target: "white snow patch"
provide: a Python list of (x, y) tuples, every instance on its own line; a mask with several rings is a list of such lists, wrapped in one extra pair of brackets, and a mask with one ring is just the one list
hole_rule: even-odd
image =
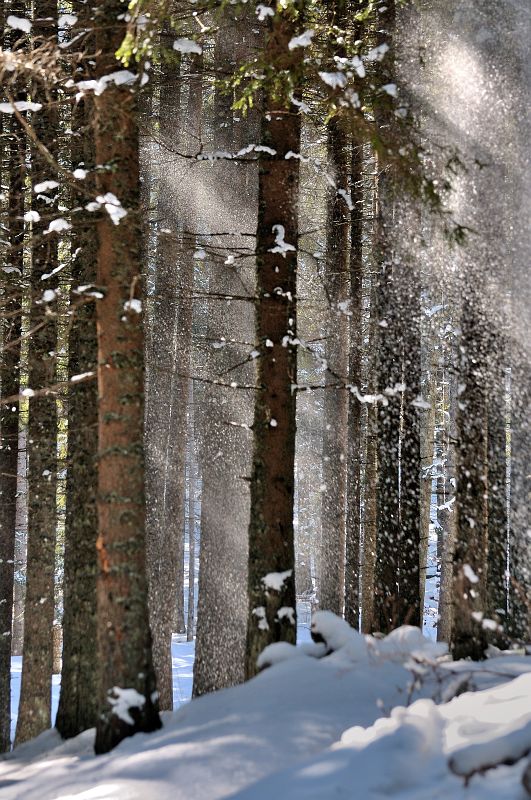
[(202, 46), (198, 43), (190, 39), (186, 38), (177, 38), (173, 43), (173, 49), (183, 54), (203, 54)]
[(269, 252), (276, 253), (280, 253), (285, 258), (287, 252), (296, 250), (295, 246), (289, 243), (285, 242), (284, 238), (285, 236), (285, 230), (284, 226), (280, 224), (272, 225), (272, 230), (275, 235), (275, 247), (269, 248)]
[(261, 579), (263, 584), (267, 590), (273, 590), (279, 592), (281, 591), (285, 582), (293, 574), (293, 570), (291, 569), (282, 572), (270, 572)]
[(259, 21), (264, 21), (269, 16), (274, 16), (275, 12), (273, 8), (262, 4), (258, 4), (255, 11)]
[(31, 21), (25, 18), (18, 17), (14, 15), (8, 15), (6, 22), (8, 26), (14, 29), (20, 30), (28, 34), (31, 30), (32, 25)]
[(297, 48), (303, 48), (307, 47), (311, 45), (314, 34), (314, 30), (308, 29), (298, 36), (294, 37), (289, 41), (288, 46), (289, 50), (293, 50)]
[(129, 712), (133, 708), (137, 708), (141, 709), (145, 704), (145, 697), (133, 688), (122, 688), (115, 686), (110, 691), (107, 698), (112, 707), (114, 715), (128, 724), (133, 725), (134, 721)]

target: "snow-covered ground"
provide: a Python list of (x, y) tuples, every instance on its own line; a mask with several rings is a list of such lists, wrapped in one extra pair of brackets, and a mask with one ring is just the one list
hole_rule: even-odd
[[(192, 693), (193, 666), (195, 651), (195, 642), (186, 642), (183, 636), (174, 636), (172, 646), (173, 668), (173, 691), (174, 709), (178, 708), (184, 703), (189, 701)], [(13, 657), (11, 661), (11, 739), (14, 740), (20, 693), (20, 687), (22, 663), (22, 657)], [(60, 685), (60, 675), (54, 675), (52, 685), (52, 723), (55, 719), (59, 699)]]
[[(383, 640), (362, 637), (330, 615), (317, 619), (317, 628), (335, 652), (319, 658), (325, 646), (275, 647), (264, 656), (272, 665), (247, 684), (191, 701), (172, 714), (165, 714), (162, 731), (127, 739), (111, 755), (95, 757), (92, 752), (92, 731), (64, 744), (52, 730), (0, 761), (0, 795), (3, 800), (211, 800), (230, 797), (279, 800), (344, 798), (370, 800), (393, 797), (402, 800), (523, 800), (520, 778), (525, 764), (520, 756), (531, 743), (531, 658), (520, 655), (500, 655), (481, 663), (442, 661), (439, 645), (422, 638), (417, 630), (403, 627)], [(512, 766), (502, 766), (471, 778), (466, 787), (464, 776), (485, 759), (499, 756), (505, 745), (521, 759)], [(191, 646), (176, 642), (173, 657), (179, 668), (178, 691), (188, 692), (191, 678)]]

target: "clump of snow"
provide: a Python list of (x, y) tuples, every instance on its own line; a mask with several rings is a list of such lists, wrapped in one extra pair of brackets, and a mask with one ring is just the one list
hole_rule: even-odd
[(13, 114), (16, 110), (20, 112), (29, 111), (37, 111), (42, 108), (42, 104), (29, 101), (16, 101), (13, 103), (0, 103), (0, 112), (2, 113)]
[(198, 43), (190, 39), (186, 38), (177, 38), (173, 43), (173, 49), (183, 54), (202, 54), (202, 46)]
[(255, 11), (259, 21), (264, 21), (269, 16), (274, 16), (275, 12), (273, 8), (262, 4), (258, 4)]
[(61, 218), (50, 221), (48, 228), (45, 232), (45, 234), (58, 233), (68, 230), (72, 227), (70, 223), (65, 219)]
[(295, 246), (289, 243), (285, 242), (285, 229), (283, 225), (279, 224), (272, 225), (272, 230), (275, 235), (275, 243), (273, 248), (269, 248), (269, 252), (276, 253), (280, 253), (285, 258), (287, 252), (296, 250)]
[(330, 72), (320, 71), (319, 75), (322, 81), (333, 89), (339, 89), (344, 88), (347, 84), (347, 79), (343, 72)]
[(61, 28), (71, 27), (75, 25), (78, 21), (78, 17), (74, 14), (64, 14), (58, 17), (58, 27)]
[(23, 217), (24, 221), (29, 222), (38, 222), (40, 219), (40, 215), (37, 211), (31, 210), (27, 212), (26, 212)]
[(469, 564), (465, 564), (463, 567), (463, 573), (470, 583), (474, 584), (479, 582), (479, 578)]
[(37, 194), (51, 190), (59, 186), (58, 182), (54, 180), (47, 180), (49, 181), (44, 181), (35, 185), (34, 188), (34, 192)]
[(263, 584), (267, 590), (281, 591), (286, 580), (291, 577), (294, 570), (290, 569), (282, 572), (270, 572), (261, 579)]
[(8, 15), (6, 22), (9, 27), (28, 33), (31, 31), (32, 24), (30, 20), (13, 15)]
[(380, 657), (403, 662), (410, 657), (420, 660), (434, 660), (447, 654), (448, 648), (444, 642), (434, 642), (423, 635), (419, 628), (412, 626), (402, 626), (390, 632), (384, 639), (371, 639), (369, 645), (372, 652)]
[(142, 302), (140, 299), (132, 298), (124, 303), (124, 311), (130, 311), (134, 313), (141, 314), (142, 312)]
[(114, 225), (118, 225), (121, 219), (127, 215), (127, 211), (122, 207), (121, 203), (113, 193), (109, 192), (104, 195), (97, 196), (95, 202), (96, 208), (92, 207), (95, 204), (87, 204), (91, 206), (91, 208), (89, 209), (87, 205), (87, 210), (95, 210), (103, 206), (109, 215)]
[(310, 29), (305, 31), (298, 36), (294, 37), (289, 41), (288, 46), (289, 50), (293, 50), (297, 48), (304, 48), (310, 46), (314, 35), (314, 31)]
[(126, 723), (132, 725), (134, 724), (134, 720), (130, 713), (131, 709), (136, 708), (141, 709), (145, 704), (145, 697), (133, 688), (122, 688), (115, 686), (110, 691), (107, 698), (112, 707), (113, 714)]
[(388, 83), (390, 84), (386, 84), (381, 87), (383, 91), (387, 94), (392, 97), (397, 97), (398, 93), (397, 86), (393, 83)]

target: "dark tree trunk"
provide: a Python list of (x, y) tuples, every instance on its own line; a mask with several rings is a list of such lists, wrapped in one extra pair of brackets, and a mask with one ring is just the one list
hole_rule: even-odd
[[(508, 591), (507, 580), (508, 558), (507, 479), (507, 428), (506, 373), (504, 362), (505, 347), (501, 336), (495, 333), (491, 336), (490, 347), (490, 387), (487, 412), (488, 420), (487, 456), (489, 477), (488, 496), (488, 563), (486, 596), (488, 600), (487, 616), (498, 622), (501, 627), (506, 628), (508, 609)], [(501, 631), (496, 631), (492, 637), (493, 643), (499, 645), (505, 643)]]
[(479, 289), (467, 282), (461, 320), (460, 369), (460, 391), (458, 395), (457, 427), (458, 431), (457, 462), (457, 526), (454, 559), (452, 650), (455, 659), (470, 657), (476, 660), (483, 658), (487, 642), (482, 620), (486, 607), (486, 590), (488, 547), (488, 486), (487, 397), (486, 374), (487, 353), (485, 324), (488, 317), (483, 309)]
[[(417, 405), (421, 397), (421, 359), (420, 300), (421, 282), (415, 253), (410, 253), (409, 264), (400, 263), (398, 279), (401, 293), (400, 330), (402, 369), (402, 382), (405, 387), (402, 396), (402, 410), (400, 452), (400, 539), (399, 547), (400, 565), (399, 581), (400, 609), (397, 624), (406, 624), (422, 627), (423, 615), (421, 600), (424, 596), (424, 585), (420, 590), (422, 501), (421, 496), (421, 415), (427, 412)], [(405, 216), (413, 226), (418, 215), (409, 213)]]
[[(72, 265), (72, 281), (74, 289), (71, 297), (72, 317), (69, 333), (68, 377), (70, 381), (68, 404), (68, 432), (64, 568), (63, 659), (60, 696), (56, 722), (56, 727), (63, 738), (70, 738), (96, 725), (97, 709), (96, 618), (97, 528), (96, 494), (97, 490), (98, 406), (97, 383), (95, 379), (77, 383), (74, 376), (97, 371), (96, 304), (90, 301), (79, 304), (80, 297), (76, 290), (78, 286), (95, 285), (97, 244), (94, 220), (83, 220), (74, 225), (71, 250), (79, 252)], [(87, 170), (94, 166), (93, 143), (90, 130), (91, 101), (87, 97), (78, 104), (73, 121), (77, 136), (73, 136), (72, 159), (74, 168), (82, 162)], [(78, 195), (73, 201), (81, 204), (84, 198)]]
[[(296, 424), (293, 385), (297, 381), (296, 316), (299, 163), (297, 159), (285, 159), (286, 152), (300, 152), (300, 119), (295, 108), (287, 98), (279, 98), (267, 87), (264, 91), (264, 111), (261, 128), (261, 143), (275, 151), (275, 155), (261, 155), (259, 175), (259, 202), (256, 246), (257, 286), (256, 347), (259, 353), (255, 413), (253, 427), (253, 456), (251, 480), (251, 514), (249, 530), (249, 610), (246, 658), (246, 674), (248, 678), (257, 673), (256, 658), (267, 644), (278, 641), (296, 642), (295, 568), (293, 521), (295, 433)], [(287, 43), (300, 32), (300, 19), (294, 15), (304, 5), (298, 2), (268, 18), (267, 55), (275, 69), (296, 69), (301, 58), (300, 48), (290, 51)]]
[(348, 192), (348, 148), (349, 138), (339, 119), (335, 117), (329, 121), (327, 130), (328, 160), (337, 188), (330, 188), (327, 205), (327, 245), (325, 285), (329, 310), (325, 356), (330, 373), (326, 377), (327, 384), (335, 387), (326, 389), (324, 394), (323, 457), (322, 541), (319, 607), (342, 615), (345, 590), (346, 491), (347, 487), (349, 394), (347, 388), (335, 386), (339, 382), (344, 383), (348, 373), (348, 319), (345, 304), (348, 300), (350, 214), (344, 198), (338, 191)]
[[(18, 469), (19, 413), (19, 400), (0, 404), (0, 646), (0, 753), (10, 749), (10, 680), (12, 637), (12, 617), (13, 605)], [(13, 115), (8, 122), (8, 143), (6, 147), (7, 166), (6, 177), (9, 181), (7, 217), (8, 241), (7, 265), (10, 271), (2, 283), (2, 339), (3, 349), (0, 375), (2, 399), (19, 395), (20, 374), (21, 295), (22, 291), (23, 256), (25, 153), (25, 137), (19, 124)]]
[[(96, 164), (113, 164), (113, 170), (98, 172), (98, 189), (101, 196), (113, 190), (127, 214), (115, 225), (103, 208), (98, 223), (97, 282), (105, 296), (97, 304), (98, 364), (98, 533), (97, 546), (99, 565), (97, 588), (98, 660), (100, 665), (100, 687), (95, 748), (97, 753), (108, 752), (123, 739), (139, 731), (150, 732), (160, 727), (155, 675), (152, 659), (147, 596), (143, 441), (144, 437), (144, 362), (143, 317), (141, 310), (142, 269), (139, 204), (138, 143), (136, 96), (128, 87), (109, 84), (105, 91), (95, 98), (94, 128)], [(100, 77), (116, 70), (115, 54), (126, 33), (127, 22), (115, 22), (125, 6), (116, 0), (102, 0), (96, 8), (96, 75)]]
[[(348, 484), (345, 573), (345, 618), (354, 629), (359, 628), (360, 591), (361, 495), (362, 427), (362, 406), (355, 393), (351, 392), (349, 396), (348, 423)], [(354, 140), (352, 148), (351, 173), (351, 195), (353, 207), (351, 214), (350, 237), (350, 342), (349, 373), (350, 383), (361, 392), (362, 380), (363, 334), (363, 262), (362, 258), (363, 212), (363, 146)]]
[[(51, 691), (53, 655), (52, 630), (54, 615), (54, 573), (55, 569), (57, 458), (57, 413), (55, 392), (30, 398), (27, 443), (29, 464), (28, 475), (28, 538), (22, 678), (15, 744), (19, 745), (51, 727)], [(55, 277), (49, 277), (58, 264), (58, 244), (56, 234), (44, 235), (47, 225), (43, 218), (47, 217), (56, 200), (55, 189), (32, 194), (32, 209), (40, 215), (40, 221), (33, 223), (30, 328), (34, 331), (29, 341), (28, 356), (28, 387), (36, 392), (54, 385), (56, 381), (57, 301), (43, 302), (43, 292), (56, 289)], [(56, 138), (58, 127), (58, 115), (43, 86), (36, 84), (33, 88), (33, 98), (44, 105), (31, 121), (37, 137), (55, 155), (57, 151)], [(34, 22), (32, 32), (39, 43), (56, 37), (57, 5), (51, 0), (41, 0), (34, 8)], [(32, 185), (54, 177), (52, 168), (36, 147), (32, 151)], [(50, 205), (43, 195), (53, 200)]]

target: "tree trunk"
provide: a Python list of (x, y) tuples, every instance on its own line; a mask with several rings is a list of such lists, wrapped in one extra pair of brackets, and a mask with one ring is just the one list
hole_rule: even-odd
[[(101, 196), (113, 190), (126, 213), (115, 225), (106, 210), (101, 210), (98, 222), (97, 281), (105, 295), (97, 304), (98, 358), (98, 539), (97, 622), (100, 687), (95, 748), (97, 753), (108, 752), (123, 739), (139, 731), (148, 732), (160, 727), (155, 675), (152, 660), (147, 595), (143, 442), (144, 438), (144, 355), (141, 278), (142, 268), (139, 205), (138, 142), (136, 96), (128, 87), (110, 83), (102, 94), (95, 97), (94, 129), (96, 164), (113, 164), (113, 169), (98, 171), (98, 188)], [(126, 33), (127, 22), (115, 22), (124, 5), (116, 0), (102, 0), (97, 5), (96, 72), (98, 78), (117, 70), (115, 54)]]
[[(442, 537), (443, 541), (438, 611), (437, 640), (451, 643), (453, 612), (453, 564), (456, 534), (456, 521), (457, 515), (455, 503), (448, 505), (455, 496), (455, 491), (450, 491), (445, 498), (446, 509), (438, 508), (438, 520), (442, 528)], [(457, 417), (457, 377), (453, 369), (449, 374), (448, 403), (448, 429), (446, 459), (446, 479), (451, 487), (455, 487), (456, 470), (455, 465), (455, 443), (457, 439), (456, 421)]]
[[(158, 259), (153, 307), (152, 340), (147, 418), (146, 450), (148, 483), (148, 563), (150, 582), (150, 618), (153, 637), (153, 655), (162, 710), (173, 709), (171, 641), (172, 631), (184, 633), (184, 556), (186, 417), (188, 397), (192, 319), (191, 291), (193, 280), (193, 260), (189, 257), (180, 260), (178, 252), (180, 222), (178, 218), (174, 172), (162, 173), (158, 205), (161, 230), (158, 241)], [(168, 67), (163, 76), (159, 114), (161, 138), (168, 147), (175, 146), (175, 121), (181, 114), (180, 75)], [(190, 123), (200, 129), (202, 61), (194, 61), (194, 68), (200, 77), (194, 82), (188, 107)]]
[[(96, 284), (96, 267), (97, 242), (94, 222), (83, 220), (73, 227), (72, 252), (79, 251), (72, 264), (73, 291), (71, 297), (73, 312), (69, 333), (68, 377), (71, 382), (69, 390), (64, 571), (63, 660), (60, 698), (55, 726), (63, 738), (70, 738), (96, 725), (97, 711), (96, 617), (97, 529), (96, 493), (97, 489), (97, 467), (98, 397), (96, 380), (72, 382), (76, 375), (97, 371), (96, 304), (90, 301), (79, 304), (80, 297), (76, 287)], [(73, 121), (77, 136), (73, 136), (72, 161), (74, 168), (82, 162), (88, 170), (94, 165), (94, 153), (90, 127), (91, 101), (87, 97), (78, 104)], [(83, 198), (79, 196), (73, 201), (81, 204)]]
[[(359, 629), (360, 587), (361, 502), (362, 420), (362, 405), (352, 391), (349, 395), (348, 424), (348, 477), (345, 582), (345, 619), (354, 629)], [(361, 391), (362, 380), (363, 332), (363, 250), (362, 246), (363, 224), (363, 146), (354, 140), (352, 150), (350, 191), (353, 207), (351, 214), (350, 239), (350, 340), (349, 373), (350, 383)]]
[[(251, 259), (239, 259), (232, 264), (211, 254), (208, 260), (207, 341), (205, 377), (226, 385), (196, 384), (196, 396), (205, 398), (197, 405), (202, 483), (196, 646), (193, 693), (194, 697), (244, 681), (245, 642), (247, 618), (247, 575), (249, 508), (250, 434), (247, 427), (252, 420), (253, 392), (240, 386), (254, 384), (254, 362), (248, 363), (249, 343), (253, 335), (253, 300), (254, 264)], [(255, 164), (225, 161), (208, 167), (212, 182), (211, 197), (216, 198), (213, 209), (203, 208), (199, 221), (202, 229), (220, 230), (216, 207), (221, 208), (224, 230), (251, 232), (256, 223), (257, 193), (257, 169)], [(233, 72), (237, 60), (246, 61), (251, 50), (254, 13), (251, 8), (236, 20), (228, 11), (216, 41), (216, 67), (223, 77)], [(237, 129), (232, 108), (233, 97), (217, 88), (214, 95), (213, 149), (235, 150), (241, 132)], [(206, 240), (219, 248), (221, 253), (248, 247), (249, 239), (234, 235)], [(258, 133), (248, 115), (246, 123), (248, 142), (258, 142)], [(248, 299), (228, 301), (234, 295)], [(229, 382), (237, 384), (235, 388), (226, 387)]]
[[(374, 403), (368, 404), (366, 457), (365, 476), (363, 532), (363, 558), (361, 592), (361, 628), (363, 633), (371, 633), (374, 629), (374, 611), (377, 529), (378, 452), (378, 406)], [(368, 393), (374, 395), (376, 391), (377, 374), (376, 376), (377, 356), (375, 345), (378, 333), (378, 309), (376, 303), (378, 289), (374, 275), (371, 280), (370, 313), (368, 343)]]
[[(54, 573), (55, 569), (57, 458), (57, 412), (55, 394), (30, 397), (27, 444), (29, 464), (28, 475), (28, 539), (22, 679), (15, 744), (19, 745), (51, 727), (51, 691), (53, 654), (52, 631), (54, 616)], [(28, 387), (35, 392), (54, 385), (56, 381), (57, 313), (56, 300), (43, 302), (43, 293), (49, 289), (53, 296), (57, 283), (52, 274), (58, 263), (57, 234), (45, 235), (46, 224), (42, 218), (48, 215), (56, 199), (56, 189), (32, 195), (32, 208), (42, 219), (33, 223), (30, 328), (34, 331), (29, 341), (28, 356)], [(55, 155), (57, 150), (58, 113), (43, 86), (35, 84), (32, 97), (44, 105), (31, 122), (39, 139)], [(52, 0), (42, 0), (34, 8), (34, 22), (32, 31), (38, 42), (53, 40), (56, 35), (57, 6)], [(32, 148), (32, 181), (34, 186), (45, 179), (54, 178), (53, 171), (38, 149)]]
[[(293, 522), (295, 431), (296, 426), (294, 385), (297, 379), (296, 320), (299, 160), (285, 158), (287, 152), (300, 153), (300, 120), (296, 108), (287, 97), (278, 97), (270, 86), (264, 89), (264, 110), (261, 126), (261, 144), (272, 149), (276, 155), (260, 154), (258, 223), (256, 244), (257, 282), (256, 348), (259, 353), (255, 413), (253, 427), (253, 456), (251, 480), (251, 515), (249, 529), (249, 610), (246, 657), (246, 677), (255, 676), (257, 657), (267, 644), (278, 641), (296, 642), (295, 568)], [(302, 3), (296, 2), (286, 10), (278, 9), (274, 17), (268, 17), (267, 55), (274, 68), (295, 70), (302, 57), (299, 48), (289, 51), (288, 42), (300, 32), (300, 18), (294, 14), (302, 9)]]
[[(487, 401), (488, 429), (487, 439), (489, 484), (488, 491), (488, 562), (486, 595), (488, 599), (487, 617), (498, 622), (501, 627), (506, 628), (508, 609), (508, 592), (507, 579), (508, 557), (507, 480), (507, 440), (506, 371), (504, 364), (504, 343), (501, 334), (492, 333), (490, 340), (490, 389)], [(496, 645), (508, 646), (506, 635), (497, 630), (490, 638)]]
[(465, 290), (461, 322), (461, 341), (460, 386), (457, 421), (458, 435), (457, 460), (457, 527), (454, 557), (454, 605), (452, 635), (452, 650), (454, 658), (471, 658), (477, 660), (483, 658), (487, 642), (482, 620), (486, 607), (486, 591), (488, 544), (488, 487), (487, 390), (485, 378), (485, 366), (487, 358), (485, 322), (488, 318), (483, 308), (478, 288), (469, 280)]
[(187, 641), (193, 641), (194, 635), (195, 600), (195, 573), (196, 527), (195, 505), (196, 499), (196, 471), (194, 425), (194, 398), (192, 385), (189, 397), (189, 467), (188, 490), (188, 595), (186, 633), (187, 631)]
[(345, 304), (348, 300), (349, 246), (349, 210), (344, 198), (338, 191), (348, 192), (348, 136), (339, 119), (335, 117), (329, 121), (327, 131), (328, 160), (337, 188), (329, 188), (327, 207), (327, 246), (325, 284), (329, 311), (325, 357), (330, 372), (325, 379), (330, 387), (324, 391), (323, 432), (323, 483), (325, 488), (322, 497), (322, 544), (319, 607), (342, 615), (345, 593), (346, 492), (347, 487), (349, 394), (347, 388), (334, 386), (339, 382), (344, 383), (349, 371), (348, 319)]
[[(0, 645), (0, 753), (10, 749), (10, 679), (12, 640), (12, 616), (13, 606), (18, 470), (19, 404), (17, 400), (0, 406)], [(14, 116), (9, 119), (9, 137), (6, 149), (9, 186), (7, 221), (9, 248), (6, 261), (10, 271), (9, 278), (3, 280), (2, 293), (3, 312), (2, 329), (3, 348), (0, 377), (2, 398), (18, 395), (20, 383), (20, 361), (21, 305), (23, 262), (25, 151), (25, 139), (19, 123)]]

